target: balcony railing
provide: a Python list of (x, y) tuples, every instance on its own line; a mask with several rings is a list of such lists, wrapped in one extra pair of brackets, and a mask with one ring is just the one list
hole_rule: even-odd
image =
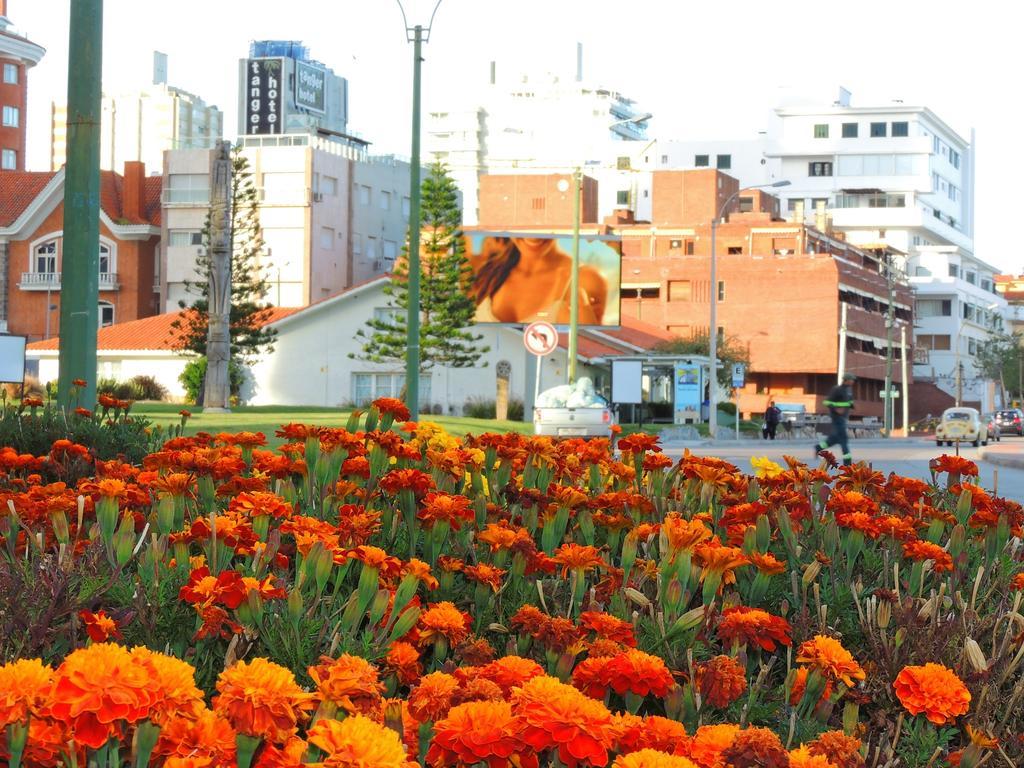
[[(20, 286), (21, 290), (61, 290), (61, 272), (24, 272), (21, 276)], [(99, 290), (119, 290), (118, 273), (114, 272), (100, 272), (98, 280)]]

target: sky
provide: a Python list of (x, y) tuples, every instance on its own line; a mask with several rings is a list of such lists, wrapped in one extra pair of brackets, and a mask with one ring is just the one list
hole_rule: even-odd
[[(654, 115), (647, 134), (652, 138), (741, 138), (763, 128), (782, 88), (826, 94), (831, 101), (841, 85), (852, 92), (854, 105), (876, 105), (899, 99), (907, 105), (926, 105), (966, 138), (974, 128), (977, 142), (975, 255), (1007, 271), (1024, 272), (1024, 248), (1016, 244), (1021, 207), (1009, 189), (1024, 178), (1020, 106), (1013, 95), (1020, 86), (1020, 41), (1024, 4), (983, 0), (970, 4), (940, 0), (862, 0), (858, 3), (796, 0), (781, 4), (750, 0), (704, 2), (665, 0), (442, 0), (424, 54), (424, 108), (452, 106), (485, 82), (493, 59), (501, 76), (526, 69), (574, 74), (577, 41), (584, 45), (586, 79), (620, 91)], [(412, 55), (396, 0), (175, 0), (104, 0), (104, 91), (134, 90), (150, 83), (154, 49), (170, 55), (169, 83), (195, 93), (224, 110), (227, 138), (237, 133), (237, 60), (246, 56), (251, 39), (302, 39), (314, 57), (349, 79), (350, 128), (372, 142), (372, 152), (409, 154)], [(29, 77), (28, 168), (47, 168), (50, 101), (66, 99), (69, 0), (9, 0), (8, 16), (16, 27), (48, 51)], [(430, 0), (406, 0), (406, 7), (434, 6)]]

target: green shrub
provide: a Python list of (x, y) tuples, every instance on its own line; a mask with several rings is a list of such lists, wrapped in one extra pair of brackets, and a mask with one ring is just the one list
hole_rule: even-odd
[(139, 390), (131, 381), (121, 382), (111, 378), (103, 378), (98, 381), (97, 386), (97, 395), (101, 394), (108, 395), (117, 399), (126, 400), (135, 400), (144, 399), (139, 396)]
[(137, 375), (130, 380), (131, 385), (135, 388), (138, 394), (137, 399), (141, 400), (160, 401), (164, 400), (168, 394), (167, 390), (155, 377), (148, 375)]
[[(471, 397), (466, 400), (463, 410), (465, 416), (480, 419), (496, 419), (496, 402), (485, 398)], [(514, 421), (522, 421), (524, 416), (524, 403), (517, 399), (510, 399), (508, 405), (508, 419)]]
[[(179, 377), (179, 382), (183, 385), (187, 402), (197, 404), (202, 394), (207, 366), (207, 359), (203, 355), (188, 362)], [(232, 397), (238, 397), (244, 380), (244, 371), (233, 359), (229, 366), (230, 393)]]

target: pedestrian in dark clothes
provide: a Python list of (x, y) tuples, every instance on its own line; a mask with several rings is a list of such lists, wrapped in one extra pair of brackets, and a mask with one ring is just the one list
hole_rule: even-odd
[(848, 414), (854, 405), (854, 397), (852, 389), (852, 385), (856, 378), (853, 374), (845, 373), (841, 383), (832, 389), (824, 402), (830, 413), (832, 430), (828, 437), (822, 439), (815, 447), (815, 459), (823, 451), (835, 444), (841, 446), (843, 464), (848, 466), (852, 464), (852, 454), (850, 450), (847, 429)]
[(775, 404), (775, 402), (772, 398), (769, 402), (764, 415), (764, 435), (765, 439), (775, 440), (776, 436), (776, 431), (781, 420), (782, 412)]

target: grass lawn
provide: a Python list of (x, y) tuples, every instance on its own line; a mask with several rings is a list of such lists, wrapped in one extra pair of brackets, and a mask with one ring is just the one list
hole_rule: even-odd
[[(134, 404), (132, 411), (151, 419), (154, 423), (166, 425), (176, 424), (180, 421), (179, 411), (183, 408), (191, 410), (193, 414), (186, 425), (186, 435), (201, 431), (213, 433), (246, 431), (263, 432), (271, 445), (278, 445), (283, 441), (273, 435), (275, 430), (283, 424), (290, 423), (314, 424), (344, 427), (351, 411), (341, 409), (295, 406), (258, 406), (238, 407), (228, 414), (204, 414), (199, 407), (164, 403), (141, 402)], [(524, 433), (532, 433), (532, 423), (444, 416), (425, 416), (421, 420), (434, 422), (442, 426), (450, 433), (457, 436), (473, 433), (514, 431)]]

